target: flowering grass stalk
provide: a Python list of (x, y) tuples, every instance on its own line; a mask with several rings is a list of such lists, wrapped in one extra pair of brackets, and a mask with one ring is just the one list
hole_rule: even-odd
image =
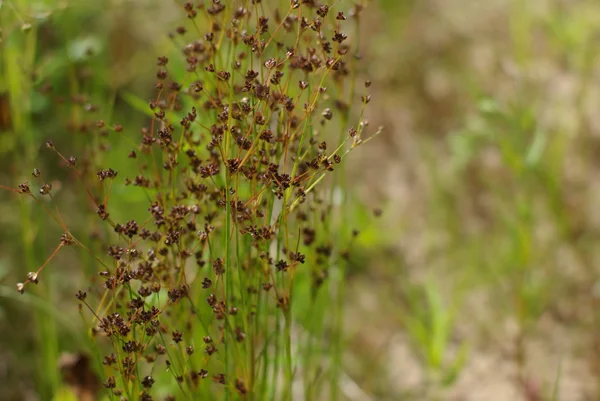
[[(348, 45), (347, 19), (358, 21), (362, 6), (346, 10), (343, 2), (318, 3), (310, 0), (273, 3), (242, 0), (227, 2), (216, 1), (179, 4), (187, 20), (170, 35), (174, 52), (157, 57), (155, 93), (148, 103), (129, 93), (122, 96), (148, 116), (148, 124), (137, 134), (128, 127), (91, 118), (82, 123), (94, 138), (83, 157), (65, 156), (51, 140), (46, 145), (79, 183), (87, 204), (107, 230), (88, 243), (69, 229), (69, 214), (54, 206), (53, 187), (36, 168), (33, 173), (37, 188), (26, 182), (3, 189), (34, 199), (64, 232), (49, 259), (17, 286), (20, 293), (40, 281), (54, 256), (70, 245), (89, 255), (97, 276), (86, 275), (87, 283), (76, 295), (88, 326), (103, 386), (111, 400), (194, 399), (288, 400), (294, 398), (317, 399), (327, 392), (325, 377), (329, 377), (329, 400), (338, 398), (337, 375), (341, 362), (341, 317), (346, 239), (353, 236), (343, 222), (343, 215), (327, 185), (346, 183), (339, 174), (344, 158), (370, 134), (362, 113), (371, 96), (355, 94), (357, 48)], [(133, 145), (126, 157), (135, 174), (105, 164), (109, 140), (117, 135)], [(146, 202), (139, 207), (147, 212), (121, 210), (118, 193), (144, 194)], [(81, 104), (85, 112), (99, 109), (92, 104)], [(131, 214), (123, 220), (114, 217)]]

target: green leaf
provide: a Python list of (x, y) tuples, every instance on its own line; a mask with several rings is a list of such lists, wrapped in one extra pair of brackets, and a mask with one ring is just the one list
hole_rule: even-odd
[(453, 319), (450, 312), (445, 308), (444, 303), (439, 290), (433, 281), (429, 281), (426, 285), (425, 290), (429, 307), (430, 325), (430, 337), (429, 354), (430, 364), (436, 369), (440, 368), (444, 358), (444, 355), (447, 349)]
[(531, 167), (537, 166), (542, 158), (547, 142), (547, 136), (541, 130), (537, 130), (534, 137), (533, 141), (527, 153), (526, 160), (526, 164)]
[(447, 387), (452, 385), (456, 380), (463, 369), (466, 362), (468, 358), (469, 350), (467, 343), (462, 343), (457, 356), (453, 361), (449, 368), (447, 368), (444, 376), (442, 379), (442, 385)]
[(154, 114), (150, 108), (148, 102), (145, 101), (138, 96), (133, 94), (129, 92), (121, 92), (120, 95), (131, 107), (149, 117), (154, 117)]

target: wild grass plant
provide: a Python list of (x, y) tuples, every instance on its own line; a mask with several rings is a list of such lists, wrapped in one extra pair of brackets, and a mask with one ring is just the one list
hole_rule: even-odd
[[(7, 26), (15, 47), (4, 47), (4, 76), (10, 84), (10, 125), (14, 133), (31, 133), (19, 146), (32, 151), (37, 140), (45, 144), (19, 161), (19, 172), (32, 171), (26, 180), (4, 183), (1, 188), (21, 199), (23, 232), (22, 248), (27, 270), (16, 288), (25, 297), (33, 294), (51, 305), (67, 277), (48, 273), (61, 268), (55, 262), (69, 247), (78, 250), (76, 274), (83, 280), (72, 302), (59, 307), (79, 309), (84, 329), (73, 335), (90, 356), (89, 371), (101, 383), (76, 381), (78, 396), (100, 392), (109, 400), (195, 399), (236, 400), (340, 399), (345, 262), (357, 233), (344, 218), (349, 183), (342, 170), (351, 151), (377, 134), (363, 117), (370, 83), (358, 84), (360, 4), (350, 7), (343, 2), (283, 1), (213, 1), (172, 3), (182, 22), (172, 30), (165, 52), (157, 55), (151, 99), (107, 84), (108, 70), (95, 53), (103, 51), (92, 37), (72, 42), (63, 70), (39, 67), (35, 45), (40, 31), (50, 27), (17, 19), (28, 5), (10, 2), (15, 11)], [(46, 400), (56, 396), (61, 380), (55, 367), (58, 357), (57, 322), (42, 310), (35, 316), (43, 362), (38, 369), (37, 390)], [(34, 85), (52, 112), (74, 135), (73, 141), (57, 141), (27, 125), (35, 117), (30, 105)], [(127, 117), (117, 122), (118, 104), (143, 115), (143, 125), (136, 129)], [(23, 53), (15, 54), (21, 39), (30, 44), (30, 65), (16, 67)], [(36, 248), (54, 236), (54, 250), (38, 261)], [(51, 155), (62, 171), (39, 166), (41, 154)], [(69, 85), (69, 96), (55, 95), (57, 83)], [(20, 74), (29, 70), (45, 76), (34, 78)]]
[[(153, 397), (243, 398), (235, 380), (247, 387), (247, 399), (338, 399), (361, 400), (580, 400), (597, 398), (599, 373), (597, 253), (597, 91), (599, 3), (593, 0), (503, 1), (477, 2), (477, 8), (464, 0), (378, 1), (359, 14), (350, 14), (355, 2), (332, 2), (325, 18), (307, 2), (292, 10), (288, 1), (239, 2), (251, 14), (233, 27), (235, 7), (213, 16), (198, 8), (195, 27), (182, 5), (166, 2), (60, 2), (0, 0), (2, 31), (0, 79), (0, 183), (10, 188), (0, 192), (0, 385), (0, 399), (73, 400), (73, 390), (112, 397), (102, 384), (114, 377), (113, 399), (139, 396), (144, 390)], [(21, 295), (13, 287), (45, 263), (66, 231), (77, 242), (62, 247)], [(310, 59), (309, 47), (324, 64), (309, 71), (291, 68), (288, 46)], [(328, 68), (315, 18), (322, 18), (322, 32), (349, 75)], [(373, 133), (371, 125), (386, 124), (386, 133), (347, 160), (345, 152)], [(107, 335), (101, 323), (117, 312), (129, 333)], [(155, 336), (148, 336), (140, 316), (154, 307), (160, 312)], [(319, 156), (343, 156), (332, 172), (306, 165)], [(274, 228), (271, 242), (257, 235), (252, 225)], [(230, 128), (211, 149), (212, 126)], [(296, 102), (291, 113), (274, 97), (284, 93)], [(190, 290), (173, 303), (168, 292), (185, 284)], [(164, 210), (161, 226), (148, 208), (154, 201)], [(126, 358), (134, 362), (136, 380), (123, 376)], [(13, 192), (26, 180), (37, 199)], [(304, 203), (293, 184), (293, 170), (307, 193)], [(289, 174), (291, 188), (276, 196), (283, 174)], [(217, 164), (217, 174), (203, 179), (198, 169)], [(206, 185), (203, 196), (194, 194), (185, 180)], [(256, 89), (268, 82), (269, 98), (256, 100)], [(260, 15), (269, 17), (267, 33), (257, 34)], [(362, 95), (373, 95), (378, 107), (363, 108)], [(199, 215), (181, 208), (182, 219), (175, 215), (179, 206), (201, 206)], [(137, 278), (147, 262), (158, 276)], [(251, 68), (259, 74), (245, 92), (246, 74)], [(141, 237), (146, 229), (161, 236), (157, 243)], [(76, 371), (93, 372), (96, 379), (77, 380)], [(349, 36), (340, 44), (332, 41), (335, 29)], [(193, 110), (197, 113), (189, 129), (180, 124)], [(207, 221), (214, 229), (203, 241), (199, 235)], [(181, 240), (168, 246), (164, 240), (178, 231)], [(373, 205), (383, 208), (383, 219), (373, 219)], [(308, 19), (308, 29), (298, 28), (297, 14)], [(326, 90), (310, 108), (322, 79)], [(279, 167), (273, 172), (259, 161), (264, 157)], [(242, 168), (230, 172), (229, 160), (238, 158)], [(265, 45), (244, 43), (244, 32)], [(51, 184), (51, 196), (38, 194), (44, 184)], [(84, 303), (72, 298), (77, 289), (86, 294)], [(305, 256), (305, 264), (290, 259), (296, 251)], [(199, 65), (189, 73), (188, 59), (195, 57)], [(142, 284), (153, 293), (144, 298), (138, 293)], [(149, 375), (154, 383), (147, 390), (141, 382)], [(270, 128), (273, 140), (256, 137)], [(370, 89), (362, 85), (367, 74), (374, 82)], [(366, 131), (349, 138), (348, 128)], [(205, 277), (212, 281), (209, 289), (200, 288)], [(109, 320), (109, 332), (123, 325)], [(66, 350), (77, 353), (72, 359), (59, 354)], [(105, 205), (106, 221), (95, 212)], [(166, 65), (157, 66), (159, 55), (168, 58)], [(237, 44), (229, 36), (234, 27), (238, 32)], [(261, 127), (256, 119), (259, 111), (266, 120)], [(189, 85), (202, 82), (198, 95)], [(236, 342), (237, 327), (246, 339)], [(195, 149), (197, 161), (185, 153)], [(348, 19), (335, 20), (338, 10)], [(202, 251), (199, 267), (194, 253)], [(251, 115), (241, 115), (250, 103)], [(264, 63), (275, 58), (274, 69)]]

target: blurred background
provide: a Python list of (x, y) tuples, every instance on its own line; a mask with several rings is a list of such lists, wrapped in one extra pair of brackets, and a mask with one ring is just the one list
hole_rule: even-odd
[[(372, 126), (384, 125), (384, 132), (352, 155), (347, 174), (352, 183), (352, 222), (362, 233), (351, 256), (346, 305), (344, 372), (341, 383), (349, 400), (597, 400), (600, 396), (600, 265), (600, 109), (600, 3), (596, 0), (363, 0), (360, 78), (373, 80), (367, 118)], [(183, 18), (171, 2), (110, 0), (100, 1), (0, 0), (0, 185), (13, 186), (30, 178), (33, 166), (52, 179), (74, 233), (84, 228), (90, 219), (84, 197), (59, 186), (66, 173), (43, 143), (49, 138), (67, 152), (91, 140), (83, 121), (101, 118), (137, 133), (144, 117), (123, 93), (135, 93), (144, 99), (153, 86), (156, 57), (169, 40), (167, 34)], [(84, 276), (85, 261), (77, 252), (63, 251), (45, 271), (46, 277), (34, 294), (18, 295), (14, 284), (45, 261), (61, 235), (39, 208), (4, 190), (0, 201), (0, 400), (48, 400), (60, 375), (55, 366), (64, 351), (79, 352), (82, 343), (73, 295)], [(128, 193), (121, 194), (123, 210), (134, 208), (141, 201)], [(126, 140), (118, 135), (109, 142), (114, 149), (130, 149)], [(111, 152), (111, 165), (125, 165), (120, 152)]]

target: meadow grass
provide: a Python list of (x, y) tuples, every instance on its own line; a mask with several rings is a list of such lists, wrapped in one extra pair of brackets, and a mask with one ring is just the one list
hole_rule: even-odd
[[(3, 81), (10, 84), (2, 89), (10, 101), (5, 129), (18, 139), (13, 167), (20, 178), (2, 186), (6, 193), (22, 198), (20, 219), (23, 261), (17, 290), (42, 308), (33, 308), (41, 364), (36, 367), (35, 391), (44, 399), (69, 397), (67, 387), (78, 397), (95, 396), (102, 386), (106, 399), (291, 399), (301, 393), (308, 401), (327, 394), (337, 400), (341, 365), (345, 261), (352, 234), (343, 216), (348, 182), (339, 174), (349, 152), (378, 133), (368, 129), (361, 115), (370, 99), (365, 88), (357, 94), (354, 72), (358, 51), (358, 21), (362, 8), (294, 1), (272, 4), (244, 1), (228, 4), (215, 1), (205, 4), (173, 3), (171, 13), (180, 15), (165, 46), (161, 34), (154, 34), (162, 52), (154, 57), (156, 82), (142, 95), (110, 84), (120, 78), (109, 67), (108, 35), (77, 31), (76, 20), (83, 20), (98, 28), (107, 17), (94, 18), (95, 8), (72, 4), (54, 8), (50, 2), (3, 2), (1, 10), (9, 45), (3, 47)], [(68, 348), (81, 353), (74, 366), (62, 366), (62, 379), (57, 369), (61, 341), (57, 327), (58, 308), (76, 311), (78, 299), (84, 339)], [(68, 372), (84, 364), (95, 381), (71, 377)], [(74, 284), (80, 288), (72, 302), (57, 299)], [(67, 271), (56, 272), (56, 262), (69, 251)], [(354, 48), (346, 44), (345, 25), (353, 29)], [(51, 253), (45, 252), (53, 233), (56, 239)], [(52, 132), (66, 129), (69, 136)], [(77, 256), (66, 249), (80, 249)]]
[[(524, 401), (595, 398), (600, 370), (598, 340), (595, 187), (597, 148), (596, 98), (598, 5), (594, 0), (533, 2), (518, 0), (487, 2), (475, 10), (460, 1), (374, 1), (357, 17), (349, 2), (332, 2), (325, 18), (311, 1), (294, 8), (287, 2), (243, 2), (251, 17), (235, 18), (236, 6), (211, 15), (204, 8), (193, 21), (181, 1), (159, 9), (127, 11), (115, 2), (105, 10), (98, 5), (2, 0), (1, 147), (3, 221), (2, 246), (10, 272), (1, 276), (6, 341), (24, 360), (14, 365), (40, 399), (64, 400), (90, 388), (111, 399), (175, 396), (179, 399), (350, 399), (481, 399), (484, 379), (505, 384)], [(61, 351), (81, 352), (91, 358), (97, 387), (70, 383), (55, 369)], [(64, 232), (64, 223), (76, 244), (59, 252), (21, 296), (12, 286), (43, 265)], [(349, 37), (333, 44), (331, 56), (347, 62), (344, 81), (328, 66), (316, 19), (329, 42), (337, 30)], [(290, 68), (286, 45), (308, 55), (312, 46), (324, 65), (300, 72)], [(42, 184), (30, 176), (37, 167), (56, 193), (52, 200), (36, 195)], [(292, 112), (272, 109), (272, 96), (280, 92), (296, 101)], [(158, 311), (155, 330), (135, 319), (153, 307)], [(161, 277), (140, 277), (139, 263), (150, 260)], [(39, 202), (11, 191), (27, 179)], [(477, 360), (496, 360), (492, 371), (477, 372)], [(350, 156), (348, 152), (381, 131), (379, 138)], [(397, 359), (399, 345), (407, 344), (413, 358)], [(297, 177), (305, 194), (281, 185)], [(207, 184), (207, 195), (192, 195), (198, 181)], [(268, 175), (263, 182), (244, 168), (252, 166)], [(110, 216), (103, 222), (96, 213), (104, 202)], [(245, 222), (243, 206), (249, 207), (257, 224)], [(248, 69), (259, 72), (243, 93)], [(260, 35), (260, 15), (269, 16), (268, 28)], [(19, 330), (37, 334), (22, 338), (8, 337)], [(195, 218), (194, 210), (176, 207), (207, 205)], [(82, 303), (79, 311), (71, 293), (79, 290)], [(159, 234), (139, 240), (144, 227)], [(299, 15), (307, 18), (309, 27), (290, 20)], [(229, 40), (230, 27), (237, 27), (238, 42)], [(188, 86), (202, 80), (198, 96)], [(168, 57), (167, 65), (155, 66), (158, 56)], [(403, 379), (417, 371), (417, 379), (406, 385)], [(268, 99), (257, 82), (271, 86)], [(279, 166), (271, 171), (258, 155)], [(275, 138), (259, 138), (268, 126)], [(77, 155), (77, 165), (69, 166), (69, 155)], [(16, 395), (26, 390), (12, 382)], [(251, 115), (238, 115), (249, 104)], [(145, 27), (159, 13), (162, 20)], [(348, 20), (334, 19), (341, 10)]]

